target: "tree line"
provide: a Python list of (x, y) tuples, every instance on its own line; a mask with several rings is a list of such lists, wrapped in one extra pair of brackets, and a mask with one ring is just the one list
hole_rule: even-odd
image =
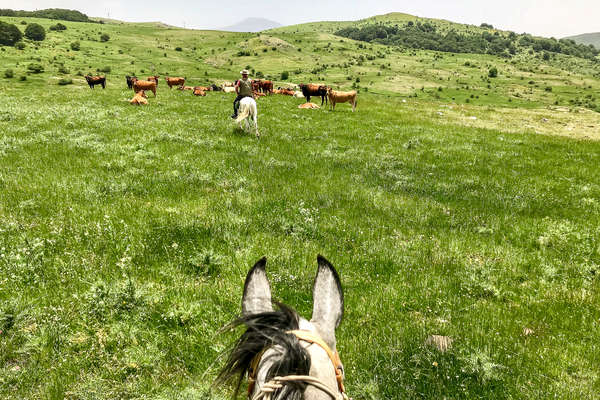
[(550, 52), (568, 55), (595, 61), (600, 51), (592, 45), (579, 44), (570, 39), (538, 38), (528, 34), (517, 34), (513, 32), (506, 34), (501, 34), (497, 31), (492, 34), (488, 31), (463, 33), (453, 29), (443, 32), (439, 30), (436, 25), (428, 22), (417, 22), (409, 21), (405, 26), (394, 25), (372, 24), (360, 27), (349, 27), (336, 31), (336, 35), (356, 40), (417, 49), (431, 50), (454, 53), (488, 54), (505, 57), (510, 57), (515, 54), (521, 49), (548, 54)]
[(93, 22), (88, 16), (76, 10), (52, 8), (53, 9), (47, 9), (34, 11), (30, 11), (6, 9), (0, 9), (0, 16), (17, 17), (32, 17), (79, 22)]

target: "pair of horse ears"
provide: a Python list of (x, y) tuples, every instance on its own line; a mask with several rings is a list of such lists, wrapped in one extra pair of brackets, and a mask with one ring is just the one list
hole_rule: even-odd
[[(313, 311), (311, 322), (318, 325), (324, 335), (328, 336), (334, 333), (343, 316), (343, 293), (338, 273), (329, 261), (322, 256), (317, 256), (318, 268), (313, 287)], [(270, 286), (266, 274), (266, 257), (262, 257), (247, 274), (242, 302), (242, 315), (248, 315), (257, 313), (273, 311)]]

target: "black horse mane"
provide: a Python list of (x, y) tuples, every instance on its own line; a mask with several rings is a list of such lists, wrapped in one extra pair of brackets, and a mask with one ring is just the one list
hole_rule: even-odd
[[(275, 303), (278, 310), (242, 316), (232, 322), (224, 329), (233, 329), (239, 326), (245, 326), (246, 330), (234, 344), (225, 365), (221, 370), (215, 382), (220, 383), (235, 381), (235, 391), (234, 398), (237, 398), (242, 381), (250, 369), (252, 360), (263, 351), (275, 345), (280, 353), (273, 356), (272, 365), (267, 374), (267, 381), (277, 376), (296, 375), (308, 375), (310, 370), (311, 362), (309, 354), (300, 344), (296, 336), (286, 332), (299, 329), (299, 315), (292, 308), (280, 303)], [(306, 388), (306, 384), (301, 382), (290, 382), (277, 392), (273, 394), (273, 399), (286, 400), (300, 400)]]

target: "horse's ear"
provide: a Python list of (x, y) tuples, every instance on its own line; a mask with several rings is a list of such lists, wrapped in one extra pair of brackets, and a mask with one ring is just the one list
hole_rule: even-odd
[(343, 314), (343, 293), (341, 283), (337, 272), (330, 262), (320, 255), (318, 255), (318, 270), (313, 289), (313, 312), (311, 322), (316, 325), (325, 341), (333, 348), (335, 347), (335, 330), (342, 320)]
[(248, 273), (246, 279), (244, 286), (244, 292), (242, 300), (242, 315), (248, 315), (265, 312), (273, 311), (271, 300), (271, 292), (269, 283), (266, 274), (266, 257), (263, 257), (258, 261)]

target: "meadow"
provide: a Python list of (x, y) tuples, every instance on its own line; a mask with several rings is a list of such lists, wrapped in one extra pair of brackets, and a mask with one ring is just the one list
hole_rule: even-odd
[[(68, 31), (50, 34), (42, 44), (27, 43), (26, 50), (3, 48), (0, 70), (14, 69), (14, 78), (0, 77), (0, 397), (10, 399), (226, 399), (231, 392), (210, 385), (223, 361), (219, 356), (236, 336), (218, 331), (239, 313), (245, 272), (264, 254), (275, 297), (309, 317), (312, 308), (311, 287), (318, 253), (327, 257), (339, 271), (345, 291), (345, 317), (337, 333), (339, 351), (345, 365), (347, 391), (353, 399), (472, 398), (597, 398), (600, 391), (600, 234), (599, 113), (568, 101), (598, 95), (597, 66), (571, 57), (548, 64), (520, 55), (515, 64), (490, 56), (415, 53), (362, 44), (300, 27), (257, 35), (181, 30), (150, 24), (90, 24), (65, 22)], [(204, 99), (166, 87), (162, 76), (157, 97), (146, 107), (130, 107), (125, 73), (186, 75), (192, 84), (232, 79), (247, 65), (268, 77), (289, 69), (289, 82), (326, 81), (341, 88), (360, 87), (357, 113), (342, 103), (335, 110), (299, 110), (300, 99), (272, 96), (258, 100), (260, 140), (235, 128), (230, 119), (232, 95), (211, 92)], [(89, 89), (79, 74), (109, 68), (107, 89)], [(443, 353), (424, 343), (433, 334), (452, 337), (452, 348)], [(390, 68), (356, 60), (379, 52)], [(314, 64), (339, 64), (342, 56), (355, 64), (311, 72)], [(499, 79), (487, 84), (487, 65), (502, 65)], [(26, 73), (29, 63), (43, 64), (44, 73)], [(67, 51), (72, 40), (81, 40), (81, 51)], [(109, 42), (97, 41), (100, 31), (110, 34)], [(63, 77), (72, 77), (72, 85), (56, 84)], [(54, 21), (27, 19), (49, 25)]]

